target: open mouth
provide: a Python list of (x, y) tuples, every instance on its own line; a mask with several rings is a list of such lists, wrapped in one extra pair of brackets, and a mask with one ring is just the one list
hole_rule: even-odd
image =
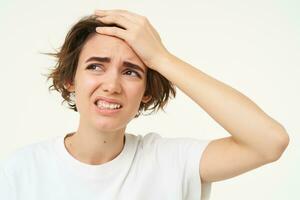
[(99, 109), (104, 110), (117, 110), (122, 108), (123, 106), (121, 104), (117, 103), (113, 103), (102, 100), (98, 100), (94, 103)]

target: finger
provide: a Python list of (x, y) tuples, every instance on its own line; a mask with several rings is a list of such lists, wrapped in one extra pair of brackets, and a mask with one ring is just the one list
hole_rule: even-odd
[[(105, 11), (95, 11), (95, 15), (98, 16), (97, 20), (101, 21), (102, 18), (106, 17), (112, 17), (112, 19), (118, 19), (122, 18), (125, 19), (126, 17), (126, 20), (131, 22), (132, 23), (137, 24), (134, 20), (132, 16), (131, 17), (122, 15), (123, 14), (111, 12)], [(111, 18), (107, 19), (109, 20)], [(103, 22), (105, 23), (104, 20)], [(110, 22), (105, 22), (108, 23)]]
[(130, 11), (118, 9), (114, 9), (112, 10), (108, 10), (108, 13), (115, 14), (113, 13), (118, 14), (119, 14), (123, 16), (130, 17), (141, 18), (142, 16), (136, 13)]
[(109, 10), (97, 10), (94, 12), (99, 13), (107, 13), (105, 14), (119, 13), (120, 14), (129, 13), (129, 11), (120, 9), (111, 9)]
[(161, 41), (161, 37), (160, 36), (156, 30), (149, 21), (149, 26), (151, 30), (152, 34), (153, 32), (157, 39), (158, 37), (159, 41)]
[(96, 32), (101, 34), (113, 36), (117, 37), (121, 39), (125, 40), (127, 39), (126, 34), (126, 30), (120, 29), (122, 28), (114, 27), (97, 27), (96, 30)]
[(143, 21), (145, 17), (142, 16), (132, 12), (126, 11), (128, 10), (121, 10), (117, 9), (113, 10), (96, 10), (94, 14), (100, 17), (108, 16), (109, 15), (113, 15), (122, 16), (133, 22), (137, 24), (141, 24)]
[(128, 10), (115, 9), (111, 9), (113, 10), (95, 10), (95, 14), (100, 15), (106, 15), (115, 14), (126, 15), (130, 14), (134, 15), (138, 15), (132, 12), (126, 11)]
[(103, 10), (97, 10), (93, 13), (96, 15), (100, 17), (106, 16), (108, 14)]
[(119, 26), (125, 28), (123, 29), (128, 29), (132, 26), (132, 22), (131, 22), (123, 17), (123, 16), (114, 15), (110, 15), (108, 16), (101, 17), (95, 18), (98, 20), (104, 23), (105, 24), (115, 24)]

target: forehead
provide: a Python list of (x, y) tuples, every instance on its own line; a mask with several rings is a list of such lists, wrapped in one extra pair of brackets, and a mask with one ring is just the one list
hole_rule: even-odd
[(140, 59), (137, 55), (125, 41), (116, 37), (104, 35), (97, 34), (93, 34), (86, 42), (81, 52), (80, 57), (81, 58), (85, 59), (92, 56), (102, 56), (109, 57), (112, 59), (125, 59), (123, 60), (129, 59), (133, 61), (139, 62), (139, 64), (143, 65), (142, 61)]

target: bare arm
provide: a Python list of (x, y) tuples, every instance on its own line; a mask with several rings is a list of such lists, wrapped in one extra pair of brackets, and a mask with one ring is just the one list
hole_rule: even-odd
[(257, 105), (244, 95), (238, 91), (184, 62), (172, 55), (168, 54), (159, 61), (157, 65), (160, 65), (159, 72), (171, 81), (208, 113), (214, 120), (230, 133), (231, 137), (224, 138), (215, 140), (210, 143), (204, 153), (201, 161), (200, 170), (202, 180), (207, 182), (218, 181), (235, 176), (267, 163), (277, 160), (288, 145), (289, 138), (283, 126), (262, 111)]
[(115, 23), (123, 27), (124, 29), (113, 27), (105, 27), (98, 31), (99, 33), (119, 37), (127, 42), (139, 56), (148, 67), (157, 71), (172, 82), (193, 100), (202, 108), (232, 136), (229, 137), (213, 140), (204, 152), (199, 167), (201, 179), (206, 182), (211, 182), (221, 180), (235, 176), (270, 162), (277, 160), (281, 155), (289, 143), (289, 138), (283, 126), (266, 114), (254, 103), (244, 95), (227, 85), (213, 78), (171, 54), (167, 50), (163, 45), (157, 32), (146, 18), (137, 14), (122, 10), (110, 10), (108, 11), (96, 11), (100, 21), (107, 23)]

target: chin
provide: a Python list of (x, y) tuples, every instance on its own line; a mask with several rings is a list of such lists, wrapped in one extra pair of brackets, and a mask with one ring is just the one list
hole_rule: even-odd
[(95, 126), (98, 131), (99, 129), (99, 132), (114, 132), (119, 131), (123, 129), (124, 129), (125, 132), (126, 124), (114, 123), (110, 121), (111, 122), (103, 122), (105, 121), (99, 122), (100, 121), (96, 122)]

